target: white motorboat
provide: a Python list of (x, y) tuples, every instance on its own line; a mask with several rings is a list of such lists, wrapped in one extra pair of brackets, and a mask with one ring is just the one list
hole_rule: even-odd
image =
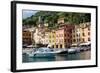
[(68, 53), (76, 53), (81, 51), (81, 48), (79, 47), (70, 47), (72, 48), (68, 49)]
[(44, 47), (40, 48), (39, 48), (34, 52), (32, 52), (28, 55), (31, 57), (55, 57), (55, 53), (53, 49)]

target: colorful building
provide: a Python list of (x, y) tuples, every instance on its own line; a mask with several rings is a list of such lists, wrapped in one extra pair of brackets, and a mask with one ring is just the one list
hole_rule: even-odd
[(49, 33), (49, 45), (53, 46), (52, 47), (52, 48), (56, 48), (56, 34), (55, 30), (51, 30)]
[(39, 25), (37, 27), (33, 28), (27, 28), (27, 31), (25, 27), (23, 29), (23, 44), (25, 44), (29, 45), (33, 44), (33, 39), (35, 44), (51, 45), (53, 49), (54, 48), (68, 48), (72, 46), (85, 45), (91, 44), (90, 43), (91, 40), (90, 35), (90, 30), (91, 26), (90, 22), (84, 23), (82, 23), (78, 25), (73, 25), (65, 22), (64, 19), (65, 18), (62, 18), (58, 19), (58, 28), (50, 30), (48, 27), (48, 23), (45, 23), (45, 24), (42, 22), (40, 16), (39, 19)]
[(45, 27), (43, 23), (39, 22), (39, 23), (35, 30), (34, 36), (35, 44), (43, 44), (44, 42), (45, 36), (45, 32), (47, 28), (48, 27)]
[(41, 40), (43, 40), (43, 44), (46, 45), (50, 44), (49, 43), (49, 32), (45, 32), (45, 35), (43, 39)]
[(24, 45), (31, 45), (32, 43), (32, 35), (30, 31), (23, 30), (22, 35), (23, 46)]
[(84, 45), (88, 45), (90, 42), (90, 27), (91, 29), (90, 25), (91, 27), (90, 22), (86, 22), (88, 23), (82, 23), (78, 25), (75, 25), (73, 30), (72, 31), (72, 46)]
[(61, 26), (60, 24), (58, 29), (56, 29), (56, 48), (67, 48), (71, 46), (72, 42), (72, 33), (73, 25), (69, 24), (61, 24)]
[(79, 45), (89, 45), (91, 40), (91, 36), (90, 32), (92, 32), (90, 30), (91, 26), (90, 22), (86, 22), (88, 23), (84, 23), (80, 24), (81, 31), (80, 29), (81, 33), (80, 34), (81, 40), (80, 38), (81, 44)]
[(80, 32), (81, 29), (79, 25), (74, 25), (74, 27), (72, 31), (72, 46), (76, 46), (81, 43), (80, 40), (80, 36), (81, 30)]

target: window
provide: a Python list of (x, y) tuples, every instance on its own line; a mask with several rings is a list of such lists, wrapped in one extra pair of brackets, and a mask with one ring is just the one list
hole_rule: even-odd
[(77, 36), (78, 38), (78, 33)]
[(69, 38), (68, 40), (68, 44), (70, 42)]
[(88, 38), (88, 41), (90, 41), (90, 38)]
[(63, 41), (66, 42), (66, 39)]
[(72, 33), (72, 30), (69, 30), (69, 33)]
[(86, 34), (82, 33), (83, 36), (86, 36), (84, 35)]
[(66, 38), (66, 33), (65, 36)]
[(69, 41), (72, 43), (72, 40)]
[(60, 48), (62, 48), (62, 45), (60, 43)]
[(73, 42), (76, 42), (75, 38), (74, 40), (73, 38)]
[(70, 35), (70, 38), (72, 38), (72, 35)]
[(56, 45), (56, 48), (58, 48), (58, 45)]
[(52, 47), (54, 48), (54, 44)]
[(88, 32), (88, 35), (90, 35), (90, 32)]
[(80, 37), (79, 40), (80, 42)]
[(69, 37), (69, 33), (67, 36)]

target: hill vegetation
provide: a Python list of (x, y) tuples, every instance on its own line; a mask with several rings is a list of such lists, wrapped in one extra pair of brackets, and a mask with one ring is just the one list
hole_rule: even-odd
[[(32, 15), (32, 16), (22, 20), (23, 21), (23, 25), (32, 25), (37, 26), (39, 22), (40, 23), (40, 22), (43, 23), (48, 23), (48, 27), (53, 27), (57, 25), (57, 20), (60, 18), (64, 18), (65, 22), (69, 22), (71, 24), (77, 24), (86, 22), (90, 22), (91, 20), (91, 14), (89, 13), (82, 13), (68, 12), (60, 12), (46, 11), (38, 11), (38, 12), (34, 14), (36, 15)], [(41, 17), (41, 20), (39, 21), (39, 17)]]

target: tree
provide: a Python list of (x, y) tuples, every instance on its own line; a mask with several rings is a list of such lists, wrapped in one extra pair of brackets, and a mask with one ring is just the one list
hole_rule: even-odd
[(58, 26), (57, 22), (59, 18), (64, 18), (65, 23), (66, 22), (69, 22), (71, 24), (76, 24), (74, 25), (86, 22), (90, 22), (91, 20), (91, 14), (89, 13), (82, 13), (68, 12), (60, 12), (46, 11), (39, 11), (34, 15), (32, 15), (32, 16), (22, 20), (24, 26), (25, 25), (32, 25), (37, 26), (39, 21), (39, 16), (43, 17), (42, 18), (43, 23), (48, 23), (48, 27), (52, 28)]

